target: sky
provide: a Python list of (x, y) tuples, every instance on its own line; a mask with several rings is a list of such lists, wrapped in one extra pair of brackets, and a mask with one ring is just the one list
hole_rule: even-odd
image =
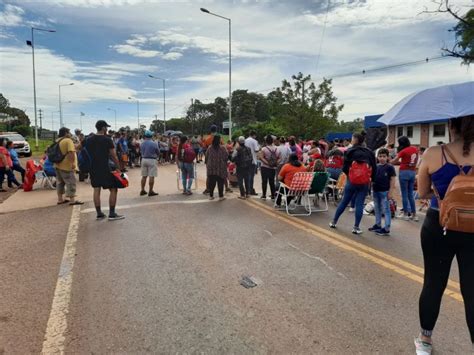
[[(199, 11), (202, 7), (232, 20), (232, 89), (246, 89), (266, 94), (297, 72), (311, 75), (315, 84), (333, 76), (333, 91), (339, 103), (345, 106), (338, 119), (348, 121), (367, 115), (383, 113), (409, 93), (431, 87), (474, 80), (473, 68), (461, 64), (460, 59), (446, 58), (421, 64), (371, 72), (370, 69), (441, 56), (441, 46), (452, 46), (454, 42), (453, 32), (447, 31), (457, 23), (450, 15), (421, 13), (426, 9), (433, 10), (438, 6), (430, 0), (400, 0), (236, 1), (67, 0), (1, 0), (0, 5), (0, 92), (9, 100), (11, 105), (25, 110), (33, 122), (34, 116), (31, 48), (24, 42), (31, 39), (31, 28), (55, 29), (55, 33), (34, 31), (37, 102), (37, 108), (43, 110), (44, 127), (57, 129), (59, 124), (59, 85), (74, 84), (60, 87), (64, 124), (70, 128), (77, 128), (82, 124), (84, 131), (91, 132), (97, 119), (105, 119), (114, 127), (114, 109), (117, 114), (117, 126), (137, 126), (137, 99), (140, 123), (149, 125), (155, 117), (163, 118), (163, 81), (149, 78), (149, 73), (166, 81), (166, 118), (182, 117), (192, 98), (211, 103), (217, 96), (228, 97), (228, 21)], [(474, 0), (451, 0), (450, 4), (462, 14), (474, 5)], [(342, 75), (366, 70), (367, 74)]]

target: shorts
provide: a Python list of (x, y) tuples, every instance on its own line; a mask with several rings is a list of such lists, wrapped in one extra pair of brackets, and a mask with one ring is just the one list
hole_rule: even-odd
[(73, 198), (76, 194), (76, 179), (74, 171), (67, 171), (56, 168), (56, 177), (57, 183), (56, 188), (59, 193), (64, 194), (68, 197)]
[(152, 158), (142, 158), (141, 169), (141, 176), (144, 177), (158, 177), (157, 160), (153, 158)]

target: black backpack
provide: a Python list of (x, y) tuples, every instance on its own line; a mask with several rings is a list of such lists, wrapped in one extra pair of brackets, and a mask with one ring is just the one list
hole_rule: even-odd
[(59, 163), (63, 161), (65, 157), (62, 153), (60, 149), (60, 142), (64, 139), (60, 139), (60, 140), (54, 143), (47, 148), (47, 152), (46, 153), (48, 158), (50, 162), (55, 163)]
[(84, 173), (89, 173), (91, 169), (92, 161), (91, 157), (86, 147), (87, 140), (86, 139), (83, 143), (82, 149), (80, 151), (78, 155), (78, 166), (80, 171)]
[(249, 147), (245, 146), (241, 146), (238, 153), (238, 160), (236, 164), (241, 167), (248, 167), (252, 165), (253, 161), (252, 153)]

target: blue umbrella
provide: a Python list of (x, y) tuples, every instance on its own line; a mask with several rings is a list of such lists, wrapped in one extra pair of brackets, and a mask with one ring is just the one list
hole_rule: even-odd
[(423, 90), (409, 95), (394, 105), (391, 109), (378, 119), (378, 121), (387, 125), (393, 125), (408, 124), (446, 119), (470, 115), (474, 115), (474, 81), (451, 85), (447, 85)]

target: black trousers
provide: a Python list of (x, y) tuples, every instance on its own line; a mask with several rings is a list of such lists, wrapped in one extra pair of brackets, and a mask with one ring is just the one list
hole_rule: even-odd
[(267, 184), (271, 185), (270, 186), (271, 197), (273, 198), (275, 195), (275, 179), (276, 169), (268, 168), (262, 166), (261, 168), (262, 184), (262, 196), (266, 196), (267, 188)]
[(250, 188), (250, 177), (249, 175), (250, 167), (238, 167), (237, 170), (237, 174), (239, 190), (240, 190), (240, 195), (243, 196), (249, 195), (251, 191)]
[(419, 308), (420, 324), (422, 329), (430, 331), (434, 329), (439, 313), (442, 297), (446, 287), (448, 280), (452, 262), (456, 255), (459, 268), (461, 291), (464, 301), (466, 318), (472, 342), (474, 343), (474, 234), (448, 231), (446, 235), (443, 235), (443, 230), (439, 223), (439, 212), (429, 208), (421, 231), (421, 242), (424, 259), (424, 266), (425, 270), (423, 287), (419, 301)]
[(219, 196), (219, 197), (223, 197), (224, 195), (224, 180), (223, 178), (216, 175), (210, 175), (208, 176), (209, 188), (209, 192), (211, 197), (213, 197), (215, 188), (217, 183), (218, 188)]

